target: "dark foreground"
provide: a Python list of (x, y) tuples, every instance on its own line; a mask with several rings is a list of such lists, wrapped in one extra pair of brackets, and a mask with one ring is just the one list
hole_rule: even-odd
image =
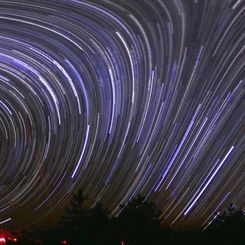
[(121, 213), (116, 217), (110, 218), (108, 214), (101, 204), (97, 204), (91, 209), (87, 209), (83, 208), (84, 199), (81, 190), (72, 198), (71, 202), (57, 224), (53, 227), (48, 229), (28, 230), (19, 230), (15, 232), (5, 229), (0, 230), (0, 245), (14, 244), (17, 245), (30, 245), (34, 244), (47, 245), (193, 245), (245, 245), (245, 218), (244, 211), (237, 209), (235, 205), (231, 204), (225, 209), (214, 214), (207, 227), (198, 230), (186, 231), (175, 230), (168, 228), (163, 228), (159, 219), (159, 212), (156, 211), (154, 203), (147, 202), (144, 197), (139, 196), (121, 207)]

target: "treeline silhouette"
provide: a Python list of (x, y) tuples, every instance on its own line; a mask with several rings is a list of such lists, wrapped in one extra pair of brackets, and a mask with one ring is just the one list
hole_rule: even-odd
[(203, 229), (192, 231), (178, 231), (171, 229), (161, 227), (159, 218), (159, 214), (154, 203), (147, 201), (144, 196), (138, 196), (120, 207), (121, 211), (117, 217), (109, 218), (108, 212), (104, 209), (102, 205), (98, 203), (91, 209), (85, 209), (84, 204), (86, 200), (83, 195), (82, 190), (79, 190), (72, 198), (59, 222), (55, 228), (34, 233), (25, 233), (21, 244), (40, 244), (53, 245), (57, 244), (84, 245), (118, 245), (161, 245), (167, 244), (171, 245), (200, 244), (245, 245), (245, 217), (243, 212), (239, 210), (232, 204), (225, 211), (215, 213), (208, 225)]

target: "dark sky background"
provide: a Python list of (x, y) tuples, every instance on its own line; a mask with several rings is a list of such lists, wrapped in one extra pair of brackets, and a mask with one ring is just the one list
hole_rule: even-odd
[(199, 0), (52, 0), (0, 0), (0, 227), (19, 227), (32, 224), (48, 224), (64, 207), (74, 191), (81, 187), (92, 205), (99, 201), (110, 210), (112, 216), (119, 214), (119, 206), (141, 193), (149, 200), (154, 201), (162, 212), (161, 217), (163, 224), (174, 227), (205, 227), (215, 211), (222, 210), (232, 201), (240, 209), (245, 209), (245, 128), (244, 124), (245, 100), (245, 1)]

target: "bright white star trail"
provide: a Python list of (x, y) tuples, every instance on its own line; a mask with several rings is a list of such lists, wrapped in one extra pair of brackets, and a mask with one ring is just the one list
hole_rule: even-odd
[(72, 193), (81, 187), (91, 203), (101, 202), (113, 216), (117, 215), (121, 205), (139, 194), (154, 202), (161, 213), (160, 217), (164, 225), (176, 227), (190, 227), (205, 226), (214, 212), (223, 208), (233, 201), (238, 208), (245, 208), (245, 128), (244, 124), (245, 100), (245, 1), (197, 0), (61, 0), (0, 0), (0, 178), (0, 226), (24, 225), (40, 222), (63, 208)]

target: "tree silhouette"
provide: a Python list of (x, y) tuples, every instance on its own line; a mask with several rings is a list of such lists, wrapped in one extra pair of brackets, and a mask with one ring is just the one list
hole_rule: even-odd
[(245, 216), (242, 210), (237, 209), (235, 205), (231, 203), (225, 210), (221, 212), (215, 213), (215, 217), (214, 215), (211, 225), (207, 228), (207, 233), (210, 237), (214, 245), (215, 244), (229, 244), (244, 245), (245, 243)]
[(89, 236), (90, 244), (100, 244), (100, 245), (104, 244), (108, 244), (108, 243), (111, 239), (110, 240), (111, 234), (111, 223), (107, 215), (107, 212), (100, 203), (97, 203), (94, 208), (93, 208), (89, 211), (89, 215), (87, 217), (86, 232)]
[(158, 218), (159, 214), (156, 210), (155, 203), (145, 201), (145, 197), (139, 195), (128, 203), (121, 206), (122, 209), (117, 219), (116, 220), (116, 224), (118, 228), (118, 233), (122, 241), (125, 241), (125, 244), (129, 244), (136, 245), (141, 244), (141, 245), (145, 244), (149, 244), (153, 245), (155, 244), (159, 244), (159, 241), (161, 233), (161, 229), (160, 222)]
[(75, 193), (74, 193), (66, 209), (64, 214), (61, 218), (60, 222), (59, 223), (59, 230), (60, 230), (62, 234), (62, 238), (67, 239), (71, 242), (69, 243), (76, 245), (76, 244), (80, 244), (83, 240), (84, 238), (86, 241), (86, 234), (84, 230), (85, 230), (87, 217), (88, 215), (88, 211), (83, 209), (83, 206), (86, 199), (83, 195), (83, 193), (81, 189), (80, 189)]
[(107, 215), (107, 212), (99, 202), (91, 209), (84, 209), (84, 203), (87, 199), (83, 195), (82, 190), (78, 190), (72, 197), (66, 209), (66, 210), (59, 223), (60, 230), (62, 233), (62, 240), (68, 239), (69, 244), (76, 245), (100, 245), (107, 244), (110, 240), (111, 228), (111, 223)]

